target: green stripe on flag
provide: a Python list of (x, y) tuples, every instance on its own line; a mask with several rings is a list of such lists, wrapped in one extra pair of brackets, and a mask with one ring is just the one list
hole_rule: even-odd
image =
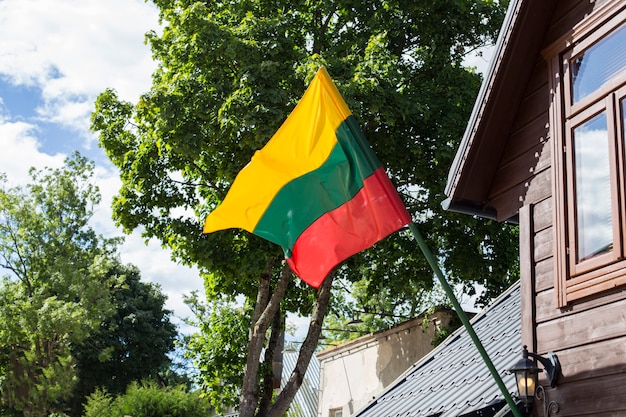
[(255, 227), (254, 234), (278, 244), (283, 247), (286, 256), (290, 257), (294, 244), (304, 230), (320, 217), (344, 204), (353, 198), (363, 186), (363, 180), (373, 174), (381, 165), (369, 146), (353, 116), (349, 116), (337, 129), (336, 134), (338, 142), (333, 149), (328, 158), (320, 167), (287, 183), (275, 196)]

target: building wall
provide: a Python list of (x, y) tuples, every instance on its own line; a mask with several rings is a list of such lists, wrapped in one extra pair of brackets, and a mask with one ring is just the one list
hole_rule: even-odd
[[(516, 117), (514, 126), (507, 140), (507, 147), (491, 190), (491, 199), (500, 202), (499, 208), (506, 210), (507, 200), (511, 206), (511, 213), (501, 214), (503, 218), (509, 218), (518, 202), (523, 202), (519, 211), (520, 233), (520, 258), (522, 293), (522, 342), (541, 355), (553, 350), (558, 356), (563, 369), (556, 388), (547, 390), (550, 400), (556, 400), (561, 408), (558, 415), (571, 416), (593, 415), (598, 416), (626, 415), (626, 395), (623, 389), (626, 379), (626, 291), (621, 287), (569, 303), (565, 308), (557, 307), (555, 289), (555, 224), (552, 171), (554, 161), (552, 140), (550, 136), (550, 112), (551, 98), (548, 64), (539, 53), (533, 59), (534, 71)], [(544, 36), (544, 48), (559, 39), (604, 2), (560, 0), (556, 4), (550, 27)], [(536, 407), (535, 415), (543, 416), (543, 412)]]
[(385, 331), (367, 335), (333, 348), (328, 349), (317, 354), (320, 364), (320, 392), (318, 404), (318, 417), (329, 417), (329, 410), (342, 409), (344, 417), (349, 416), (363, 407), (421, 358), (434, 348), (432, 344), (436, 329), (440, 326), (448, 326), (450, 319), (454, 313), (449, 311), (440, 311), (431, 315), (428, 326), (422, 327), (423, 318), (417, 318)]

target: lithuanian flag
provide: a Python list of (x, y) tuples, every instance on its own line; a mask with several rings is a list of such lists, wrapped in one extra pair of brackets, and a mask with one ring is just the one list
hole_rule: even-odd
[(294, 273), (311, 286), (318, 288), (332, 269), (347, 258), (365, 249), (411, 222), (411, 218), (391, 182), (326, 70), (323, 66), (317, 73), (298, 104), (277, 132), (263, 148), (255, 153), (250, 162), (239, 172), (223, 202), (205, 220), (204, 233), (230, 228), (242, 228), (277, 244), (283, 248), (286, 259)]

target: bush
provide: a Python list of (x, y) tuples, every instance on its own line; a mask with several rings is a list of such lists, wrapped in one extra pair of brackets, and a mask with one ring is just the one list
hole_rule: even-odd
[(200, 397), (199, 392), (188, 392), (184, 386), (170, 387), (160, 387), (151, 382), (145, 382), (140, 384), (136, 383), (131, 384), (124, 395), (114, 397), (101, 389), (89, 396), (86, 404), (84, 417), (122, 417), (126, 416), (139, 417), (205, 417), (213, 415), (212, 409), (208, 402)]

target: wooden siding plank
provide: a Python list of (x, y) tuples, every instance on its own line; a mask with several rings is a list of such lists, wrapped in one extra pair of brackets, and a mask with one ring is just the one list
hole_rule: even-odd
[(622, 288), (616, 288), (611, 291), (607, 291), (577, 302), (572, 303), (563, 309), (555, 307), (553, 302), (555, 296), (553, 288), (537, 292), (536, 297), (537, 322), (546, 322), (552, 320), (556, 320), (560, 318), (575, 314), (580, 314), (586, 311), (609, 304), (626, 300), (626, 289)]
[(547, 169), (539, 171), (537, 171), (535, 177), (529, 182), (528, 187), (528, 191), (524, 197), (524, 201), (528, 204), (529, 203), (534, 203), (542, 200), (552, 195), (552, 186), (551, 169)]
[(534, 232), (536, 233), (545, 229), (552, 226), (552, 199), (551, 197), (536, 203), (533, 208), (533, 218)]
[(626, 335), (626, 300), (622, 300), (587, 311), (582, 314), (571, 314), (540, 324), (540, 306), (546, 303), (540, 304), (538, 299), (536, 305), (537, 305), (536, 319), (538, 324), (536, 330), (538, 351), (545, 352), (576, 347)]
[(570, 417), (585, 416), (611, 416), (615, 417), (620, 416), (624, 416), (626, 412), (626, 404), (624, 392), (624, 386), (626, 386), (626, 374), (613, 374), (591, 380), (581, 381), (569, 384), (559, 385), (555, 388), (546, 390), (550, 400), (556, 401), (559, 406), (559, 411), (557, 415)]
[[(544, 127), (548, 120), (548, 114), (550, 103), (550, 99), (549, 90), (546, 88), (531, 91), (527, 91), (527, 95), (522, 100), (519, 111), (516, 116), (512, 130), (513, 132), (532, 122), (536, 122)], [(547, 71), (546, 74), (543, 78), (546, 82), (546, 86), (547, 88)]]
[(535, 342), (535, 332), (534, 334), (535, 323), (534, 314), (535, 310), (534, 303), (533, 250), (531, 237), (533, 233), (533, 206), (524, 206), (519, 211), (520, 268), (521, 312), (521, 344), (529, 346), (534, 350)]
[(569, 1), (558, 1), (549, 28), (544, 37), (542, 49), (547, 47), (567, 33), (576, 25), (587, 15), (593, 11), (595, 6), (598, 6), (592, 1), (586, 0), (582, 0), (573, 4)]
[(498, 168), (490, 190), (490, 195), (497, 195), (502, 193), (511, 188), (511, 184), (519, 184), (527, 182), (533, 177), (536, 167), (539, 161), (539, 155), (542, 145), (538, 144), (526, 153), (515, 159), (505, 166)]
[(536, 311), (537, 323), (545, 323), (552, 320), (556, 320), (567, 315), (572, 314), (572, 311), (563, 311), (562, 309), (555, 307), (554, 300), (555, 295), (554, 292), (554, 288), (551, 288), (536, 294)]
[(562, 379), (558, 382), (567, 383), (587, 379), (591, 379), (616, 373), (626, 373), (626, 343), (626, 336), (576, 348), (556, 352), (562, 367)]
[(549, 131), (549, 127), (543, 117), (530, 123), (519, 130), (512, 133), (507, 142), (507, 146), (500, 162), (500, 166), (505, 166), (513, 161), (527, 153), (532, 152), (535, 147), (547, 141)]
[(518, 213), (519, 209), (523, 204), (523, 197), (527, 191), (527, 187), (526, 184), (517, 184), (516, 186), (508, 190), (499, 196), (490, 198), (488, 202), (497, 210), (498, 221), (504, 221)]
[(499, 220), (502, 221), (507, 219), (516, 214), (523, 204), (528, 204), (545, 199), (551, 195), (551, 187), (550, 168), (536, 173), (532, 179), (523, 183), (513, 185), (509, 190), (497, 196), (490, 197), (490, 203), (497, 211)]
[(534, 256), (535, 262), (538, 262), (544, 260), (553, 256), (553, 236), (552, 229), (545, 229), (535, 234), (534, 239)]
[[(535, 266), (535, 289), (537, 293), (538, 293), (554, 288), (554, 261), (553, 257), (548, 257), (543, 260), (536, 263)], [(552, 306), (554, 304), (552, 301)]]
[(548, 76), (547, 62), (545, 60), (540, 54), (537, 54), (532, 73), (527, 86), (527, 91), (534, 91), (539, 89), (543, 89), (547, 90)]
[(536, 172), (540, 172), (547, 169), (551, 168), (552, 158), (552, 147), (550, 143), (544, 142), (542, 147), (538, 155), (534, 155), (538, 158), (538, 162), (534, 170)]

